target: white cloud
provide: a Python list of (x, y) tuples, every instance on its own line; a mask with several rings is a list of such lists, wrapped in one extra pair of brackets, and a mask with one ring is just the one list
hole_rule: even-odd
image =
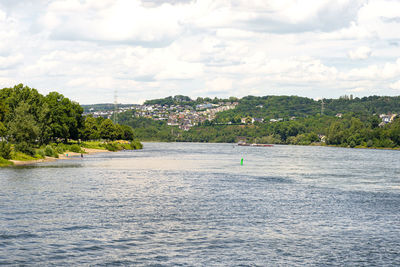
[(18, 83), (16, 80), (10, 78), (4, 77), (0, 77), (0, 88), (11, 87), (12, 87)]
[(370, 48), (366, 46), (361, 46), (354, 50), (350, 51), (349, 52), (348, 54), (349, 58), (354, 60), (361, 59), (365, 59), (369, 58), (372, 52)]
[(392, 89), (396, 90), (400, 90), (400, 80), (396, 81), (398, 82), (391, 83), (389, 87)]
[(196, 91), (202, 95), (213, 94), (229, 94), (233, 86), (233, 81), (230, 79), (220, 77), (211, 80), (207, 80), (205, 84), (205, 88), (201, 90)]
[(41, 25), (50, 32), (50, 36), (55, 39), (66, 40), (84, 40), (102, 42), (110, 42), (129, 43), (153, 46), (165, 45), (172, 41), (182, 30), (178, 20), (184, 15), (184, 9), (167, 4), (150, 8), (142, 6), (140, 1), (134, 0), (101, 1), (89, 0), (84, 2), (78, 1), (54, 1), (48, 7), (45, 14), (40, 20)]
[(358, 93), (363, 92), (367, 90), (367, 88), (363, 87), (358, 87), (354, 88), (347, 91), (354, 93)]
[(24, 56), (21, 54), (16, 54), (18, 55), (14, 55), (3, 57), (5, 56), (0, 56), (0, 69), (9, 69), (13, 68), (17, 65), (23, 62)]
[(168, 1), (152, 0), (86, 0), (31, 0), (11, 1), (0, 2), (0, 79), (8, 87), (10, 81), (17, 83), (23, 82), (45, 92), (51, 88), (59, 90), (65, 95), (83, 103), (112, 102), (113, 90), (118, 89), (122, 102), (180, 94), (193, 96), (197, 94), (221, 96), (257, 94), (293, 94), (314, 97), (328, 97), (339, 96), (349, 91), (361, 94), (389, 94), (394, 92), (400, 72), (400, 46), (393, 45), (400, 37), (398, 15), (400, 1), (380, 0), (330, 0), (324, 1), (262, 0), (209, 0), (195, 1), (173, 0)]

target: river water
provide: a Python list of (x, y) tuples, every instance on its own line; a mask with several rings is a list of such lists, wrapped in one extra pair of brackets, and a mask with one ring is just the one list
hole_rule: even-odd
[(257, 147), (240, 147), (230, 144), (166, 143), (145, 143), (143, 150), (99, 154), (68, 160), (39, 164), (33, 166), (0, 169), (0, 265), (75, 266), (79, 265), (102, 266), (239, 266), (303, 266), (349, 265), (392, 266), (400, 263), (400, 151), (291, 146)]

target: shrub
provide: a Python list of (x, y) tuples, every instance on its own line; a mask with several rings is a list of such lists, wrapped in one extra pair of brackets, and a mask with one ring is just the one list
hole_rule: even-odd
[(11, 144), (10, 144), (6, 142), (2, 141), (1, 143), (0, 141), (0, 157), (1, 157), (5, 159), (10, 159), (11, 157)]
[(51, 147), (53, 146), (47, 145), (44, 150), (46, 156), (53, 157), (58, 157), (58, 153)]
[(134, 140), (136, 141), (133, 141), (130, 143), (131, 149), (135, 150), (136, 149), (142, 149), (143, 147), (142, 143), (139, 143), (141, 142)]
[(15, 148), (16, 150), (29, 155), (32, 156), (35, 154), (35, 151), (31, 145), (24, 141), (19, 143), (15, 146)]
[(37, 157), (40, 156), (38, 157), (44, 158), (46, 156), (45, 149), (38, 149), (36, 152), (37, 155), (35, 156)]
[(106, 145), (105, 143), (105, 148), (110, 151), (115, 151), (119, 150), (119, 148), (117, 144), (115, 143), (107, 143)]
[(1, 157), (0, 158), (0, 167), (2, 167), (9, 166), (14, 164), (13, 162), (9, 161), (8, 160)]
[(81, 147), (78, 145), (76, 144), (72, 144), (74, 145), (71, 145), (69, 149), (71, 152), (79, 153), (83, 152), (81, 150)]
[(57, 154), (61, 154), (65, 152), (67, 149), (65, 145), (61, 143), (59, 143), (55, 148), (55, 150)]

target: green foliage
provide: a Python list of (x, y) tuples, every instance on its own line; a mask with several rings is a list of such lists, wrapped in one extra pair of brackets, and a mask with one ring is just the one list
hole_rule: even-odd
[(4, 137), (6, 135), (7, 131), (7, 130), (3, 123), (0, 121), (0, 137)]
[(82, 141), (81, 146), (85, 148), (96, 149), (105, 149), (104, 145), (106, 145), (103, 142), (99, 141), (85, 141), (87, 142), (83, 142)]
[[(103, 133), (105, 137), (111, 140), (118, 138), (122, 139), (133, 140), (134, 136), (132, 128), (128, 126), (109, 124), (109, 122), (103, 118), (97, 118), (87, 117), (86, 119), (82, 116), (83, 108), (77, 103), (70, 100), (57, 92), (52, 92), (45, 96), (41, 95), (36, 89), (32, 89), (26, 86), (20, 84), (10, 88), (4, 88), (0, 90), (0, 137), (4, 140), (10, 141), (14, 146), (14, 150), (11, 154), (11, 145), (0, 141), (0, 157), (11, 158), (18, 160), (28, 160), (35, 159), (33, 156), (40, 158), (47, 156), (58, 157), (58, 154), (65, 152), (68, 147), (67, 143), (79, 139), (88, 140), (100, 138), (100, 127), (103, 123)], [(81, 152), (79, 145), (71, 145), (73, 151)], [(49, 144), (56, 141), (58, 144)], [(62, 141), (67, 144), (58, 143)]]
[[(169, 127), (165, 121), (157, 121), (147, 118), (139, 117), (134, 117), (133, 111), (128, 111), (123, 113), (118, 114), (118, 121), (123, 125), (127, 125), (133, 129), (133, 137), (140, 140), (155, 141), (165, 141), (167, 142), (176, 141), (178, 137), (183, 131), (176, 127)], [(132, 136), (132, 132), (127, 135), (125, 133), (125, 128), (124, 130), (125, 140), (131, 140), (134, 138), (126, 138)]]
[(100, 139), (100, 134), (98, 128), (97, 120), (91, 116), (89, 116), (85, 118), (84, 125), (82, 132), (82, 139), (85, 140), (95, 140)]
[(143, 149), (143, 145), (138, 141), (126, 142), (120, 142), (116, 141), (114, 142), (110, 142), (104, 143), (104, 148), (110, 151), (129, 150)]
[[(40, 131), (38, 124), (34, 117), (29, 111), (30, 108), (28, 104), (22, 101), (16, 108), (7, 126), (10, 137), (13, 142), (18, 143), (24, 142), (30, 146), (35, 143)], [(23, 145), (22, 148), (23, 150), (26, 145)], [(23, 152), (25, 151), (19, 150)]]
[(132, 128), (133, 127), (131, 127), (127, 125), (121, 125), (121, 126), (123, 133), (122, 137), (120, 138), (123, 140), (133, 140), (134, 138), (134, 132)]
[(56, 150), (57, 149), (54, 149), (51, 145), (47, 145), (44, 149), (44, 152), (45, 156), (58, 158), (58, 154)]
[(46, 157), (46, 153), (44, 148), (39, 148), (41, 149), (37, 149), (36, 152), (35, 157), (38, 158), (44, 158)]
[(109, 119), (105, 119), (101, 124), (99, 128), (100, 133), (100, 137), (107, 140), (115, 140), (117, 136), (117, 133), (116, 128), (112, 121)]
[(49, 134), (52, 140), (61, 139), (67, 140), (69, 138), (77, 140), (79, 137), (79, 129), (81, 129), (83, 124), (83, 116), (82, 118), (83, 108), (79, 104), (72, 101), (60, 94), (56, 92), (51, 92), (44, 98), (48, 106), (48, 119), (50, 128), (50, 132)]
[(13, 151), (11, 155), (11, 159), (19, 161), (24, 161), (35, 160), (36, 158), (31, 155), (29, 155), (20, 151)]
[(110, 151), (116, 151), (121, 150), (117, 143), (109, 142), (111, 143), (106, 143), (105, 146), (106, 149)]
[(14, 165), (14, 163), (8, 160), (1, 157), (0, 158), (0, 167), (5, 167)]
[(142, 149), (143, 148), (143, 144), (140, 142), (136, 140), (135, 140), (131, 142), (130, 145), (130, 149), (134, 150), (138, 149)]
[(1, 142), (0, 143), (0, 157), (4, 159), (10, 159), (11, 157), (11, 144), (8, 143), (4, 141), (3, 141)]
[(74, 144), (70, 146), (68, 150), (72, 152), (78, 153), (82, 153), (82, 150), (80, 146), (76, 144)]
[(21, 152), (30, 156), (34, 156), (35, 154), (35, 150), (32, 146), (32, 144), (28, 144), (27, 142), (23, 141), (18, 143), (15, 145), (15, 150)]
[(58, 154), (62, 154), (67, 150), (67, 146), (64, 144), (62, 143), (57, 144), (54, 148), (56, 153)]

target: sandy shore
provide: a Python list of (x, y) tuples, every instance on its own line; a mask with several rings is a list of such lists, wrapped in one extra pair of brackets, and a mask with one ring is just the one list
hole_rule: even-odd
[[(14, 166), (30, 165), (33, 164), (45, 162), (51, 162), (55, 161), (59, 159), (70, 159), (78, 157), (82, 154), (81, 153), (71, 152), (70, 153), (69, 151), (62, 154), (59, 154), (59, 158), (49, 157), (46, 156), (44, 159), (31, 160), (27, 161), (9, 160), (14, 163)], [(112, 152), (107, 150), (101, 149), (97, 149), (83, 148), (84, 152), (85, 151), (84, 155), (100, 153), (110, 152)]]

